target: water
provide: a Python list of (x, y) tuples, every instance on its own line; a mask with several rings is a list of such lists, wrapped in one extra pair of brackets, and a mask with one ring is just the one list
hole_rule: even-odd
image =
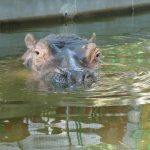
[[(57, 150), (61, 149), (68, 150), (72, 149), (75, 150), (97, 150), (101, 149), (108, 150), (125, 150), (127, 149), (150, 150), (150, 63), (150, 27), (148, 24), (138, 28), (136, 23), (133, 23), (133, 19), (136, 21), (143, 16), (137, 16), (137, 18), (120, 18), (111, 22), (103, 21), (90, 22), (81, 24), (77, 24), (71, 23), (67, 26), (64, 25), (55, 27), (27, 28), (1, 33), (0, 60), (0, 149), (5, 150), (27, 150), (48, 149)], [(38, 38), (51, 33), (71, 32), (76, 33), (83, 37), (88, 38), (91, 33), (86, 33), (89, 26), (91, 31), (97, 32), (97, 44), (103, 55), (103, 62), (101, 65), (99, 73), (100, 80), (98, 81), (89, 88), (83, 88), (72, 90), (57, 91), (42, 84), (32, 78), (30, 71), (26, 70), (22, 64), (21, 56), (25, 50), (23, 38), (27, 32), (34, 32)], [(132, 20), (127, 27), (123, 26), (115, 30), (109, 31), (100, 30), (104, 24), (109, 24), (110, 28), (115, 27), (118, 21), (118, 26), (121, 20), (131, 19)], [(87, 29), (83, 30), (83, 26)]]

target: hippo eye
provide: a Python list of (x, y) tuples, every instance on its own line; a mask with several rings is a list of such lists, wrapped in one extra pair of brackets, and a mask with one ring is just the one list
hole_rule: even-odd
[(99, 53), (95, 56), (98, 57), (100, 56), (100, 53)]
[(36, 54), (39, 55), (39, 51), (35, 51)]

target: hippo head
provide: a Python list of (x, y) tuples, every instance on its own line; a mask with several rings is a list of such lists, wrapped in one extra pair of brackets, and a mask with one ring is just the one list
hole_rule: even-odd
[(76, 35), (60, 36), (62, 35), (50, 35), (42, 39), (38, 40), (31, 34), (29, 32), (25, 37), (25, 43), (27, 47), (27, 51), (25, 53), (22, 57), (24, 61), (24, 65), (30, 68), (37, 76), (45, 81), (52, 81), (58, 83), (68, 84), (81, 83), (92, 82), (96, 80), (95, 71), (97, 70), (100, 60), (99, 55), (100, 57), (100, 52), (95, 43), (96, 36), (94, 32), (91, 38), (92, 39), (86, 40), (88, 39), (83, 39)]

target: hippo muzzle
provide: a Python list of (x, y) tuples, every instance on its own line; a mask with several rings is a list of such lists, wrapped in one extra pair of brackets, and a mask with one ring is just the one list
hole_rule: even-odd
[(78, 84), (86, 83), (95, 82), (96, 80), (96, 76), (94, 72), (92, 72), (84, 70), (78, 70), (68, 69), (64, 69), (59, 72), (61, 73), (55, 72), (52, 78), (52, 80), (56, 81), (54, 82), (65, 83), (69, 84), (80, 83)]

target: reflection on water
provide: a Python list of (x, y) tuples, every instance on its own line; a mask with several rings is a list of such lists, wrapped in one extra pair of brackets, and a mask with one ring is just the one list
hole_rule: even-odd
[[(150, 75), (149, 62), (150, 54), (149, 48), (150, 46), (150, 40), (147, 38), (150, 34), (150, 30), (146, 29), (137, 36), (137, 33), (124, 35), (105, 36), (97, 35), (97, 44), (101, 49), (104, 58), (98, 75), (100, 79), (89, 88), (80, 87), (79, 89), (73, 90), (64, 89), (63, 91), (57, 90), (33, 79), (30, 71), (26, 70), (22, 64), (20, 52), (18, 56), (0, 57), (0, 149), (6, 150), (10, 149), (12, 150), (27, 149), (31, 150), (38, 149), (65, 149), (63, 150), (72, 149), (104, 149), (113, 150), (136, 149), (145, 150), (150, 148)], [(13, 49), (18, 48), (16, 44), (9, 48)], [(84, 38), (88, 35), (81, 33)], [(66, 33), (65, 27), (63, 32)], [(25, 48), (20, 45), (21, 49)]]
[(150, 124), (149, 119), (150, 109), (150, 105), (143, 105), (138, 108), (132, 108), (128, 106), (121, 106), (99, 107), (49, 107), (41, 109), (40, 114), (34, 114), (30, 113), (30, 117), (26, 116), (17, 118), (1, 119), (0, 124), (0, 136), (1, 148), (6, 149), (11, 146), (17, 149), (61, 149), (69, 149), (69, 147), (83, 149), (101, 148), (105, 149), (123, 149), (132, 148), (134, 149), (138, 147), (144, 150), (148, 148), (149, 144), (149, 130)]

